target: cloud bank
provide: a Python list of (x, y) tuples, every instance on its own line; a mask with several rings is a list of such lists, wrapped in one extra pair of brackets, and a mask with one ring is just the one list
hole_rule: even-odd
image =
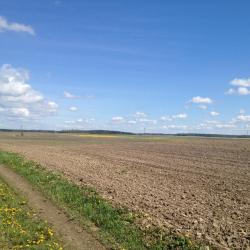
[(0, 111), (4, 116), (8, 118), (31, 119), (38, 119), (44, 116), (56, 113), (58, 106), (55, 102), (47, 100), (45, 98), (41, 93), (33, 89), (30, 84), (26, 83), (29, 81), (29, 72), (24, 69), (19, 69), (13, 68), (11, 65), (5, 64), (0, 68)]
[(236, 94), (239, 95), (250, 95), (250, 78), (235, 78), (229, 83), (235, 87), (233, 88), (231, 88), (225, 92), (225, 94), (230, 95)]
[(35, 35), (35, 31), (34, 30), (31, 26), (15, 22), (8, 22), (8, 21), (5, 17), (1, 16), (0, 17), (0, 32), (9, 31), (19, 32), (23, 32), (27, 33), (31, 35)]

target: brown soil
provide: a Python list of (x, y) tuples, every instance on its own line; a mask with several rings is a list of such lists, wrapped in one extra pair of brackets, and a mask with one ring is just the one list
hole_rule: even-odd
[(5, 181), (9, 185), (15, 190), (20, 193), (27, 198), (29, 206), (34, 209), (38, 212), (38, 216), (44, 220), (47, 220), (55, 231), (60, 237), (64, 243), (65, 241), (64, 248), (68, 249), (81, 250), (91, 250), (89, 249), (97, 250), (104, 249), (104, 247), (87, 233), (83, 229), (82, 227), (69, 220), (69, 218), (64, 214), (40, 193), (34, 190), (31, 185), (27, 183), (24, 179), (9, 169), (0, 165), (0, 175)]
[(82, 137), (75, 135), (27, 134), (23, 137), (7, 134), (0, 134), (0, 148), (17, 152), (23, 154), (28, 158), (39, 162), (47, 168), (61, 171), (68, 177), (79, 184), (85, 184), (93, 186), (106, 198), (115, 204), (122, 205), (149, 214), (149, 218), (142, 221), (143, 225), (156, 224), (208, 241), (219, 248), (247, 249), (250, 244), (250, 140), (225, 139), (185, 138), (150, 139), (138, 138), (134, 139), (124, 138), (100, 138)]

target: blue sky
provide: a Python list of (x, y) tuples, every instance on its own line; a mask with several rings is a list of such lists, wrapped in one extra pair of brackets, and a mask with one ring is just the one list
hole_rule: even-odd
[(127, 131), (143, 132), (144, 128), (149, 132), (174, 133), (178, 132), (237, 133), (245, 133), (250, 127), (250, 32), (250, 1), (206, 1), (182, 0), (172, 1), (164, 0), (152, 1), (132, 0), (82, 1), (50, 0), (36, 1), (0, 0), (0, 128), (18, 128), (22, 125), (26, 128), (49, 129), (115, 129)]

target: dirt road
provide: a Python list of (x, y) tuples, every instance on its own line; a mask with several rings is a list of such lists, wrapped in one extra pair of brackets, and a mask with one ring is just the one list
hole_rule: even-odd
[(209, 241), (214, 245), (221, 248), (227, 248), (246, 249), (250, 242), (250, 140), (189, 138), (146, 139), (142, 138), (97, 138), (66, 135), (28, 134), (21, 138), (12, 134), (0, 134), (0, 148), (17, 152), (23, 154), (28, 158), (39, 162), (47, 168), (62, 171), (68, 177), (80, 185), (85, 184), (93, 186), (105, 197), (115, 204), (123, 205), (135, 210), (144, 212), (150, 215), (148, 220), (141, 221), (145, 225), (156, 224)]
[(38, 216), (44, 220), (47, 220), (51, 225), (54, 230), (58, 235), (64, 243), (64, 248), (71, 250), (95, 250), (106, 249), (90, 235), (84, 231), (82, 227), (71, 221), (69, 219), (65, 214), (56, 207), (39, 192), (33, 189), (31, 185), (25, 180), (11, 170), (1, 165), (0, 166), (0, 177), (4, 179), (5, 182), (17, 192), (22, 194), (27, 200), (30, 207), (34, 209), (38, 212)]

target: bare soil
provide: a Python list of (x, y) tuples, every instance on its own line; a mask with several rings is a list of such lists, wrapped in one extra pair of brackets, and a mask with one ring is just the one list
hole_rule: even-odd
[(0, 149), (18, 152), (50, 169), (61, 171), (69, 178), (80, 185), (90, 185), (95, 187), (99, 193), (116, 205), (121, 205), (150, 215), (140, 222), (145, 226), (156, 224), (175, 231), (190, 235), (195, 238), (206, 240), (218, 248), (227, 249), (249, 249), (250, 243), (250, 140), (244, 139), (181, 138), (169, 137), (164, 139), (152, 138), (88, 137), (81, 137), (77, 135), (47, 134), (31, 133), (21, 137), (12, 133), (1, 133), (0, 138)]
[(82, 227), (73, 222), (55, 206), (49, 201), (39, 192), (33, 189), (31, 185), (27, 183), (24, 179), (15, 173), (11, 170), (5, 167), (0, 165), (0, 176), (4, 179), (6, 183), (19, 193), (21, 193), (27, 200), (29, 206), (37, 211), (39, 218), (46, 220), (50, 223), (52, 227), (64, 243), (63, 247), (66, 249), (79, 250), (96, 250), (105, 249), (102, 245), (85, 231), (84, 231)]

